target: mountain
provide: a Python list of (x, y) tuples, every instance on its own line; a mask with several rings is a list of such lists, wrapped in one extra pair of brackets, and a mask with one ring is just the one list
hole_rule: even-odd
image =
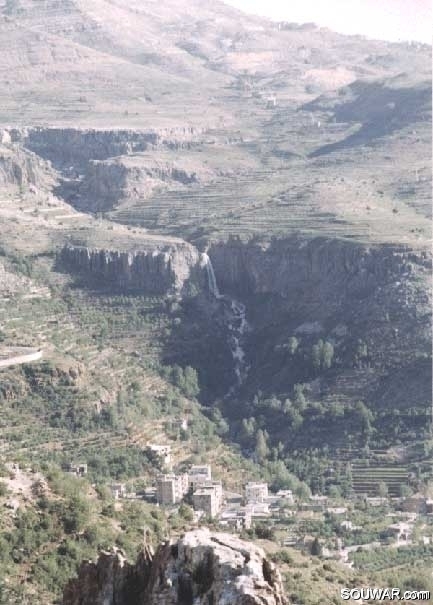
[[(0, 571), (9, 581), (8, 603), (25, 598), (53, 602), (82, 559), (117, 544), (133, 561), (146, 524), (157, 544), (167, 527), (189, 529), (189, 512), (167, 514), (151, 503), (113, 502), (106, 490), (112, 481), (152, 485), (159, 470), (145, 452), (152, 440), (172, 444), (175, 467), (209, 462), (234, 494), (246, 477), (267, 481), (273, 489), (293, 489), (302, 507), (310, 492), (344, 498), (428, 491), (431, 470), (431, 46), (414, 43), (395, 43), (343, 35), (310, 24), (278, 23), (246, 15), (217, 1), (173, 0), (6, 0), (0, 3), (0, 356), (1, 451), (5, 462), (0, 498), (8, 511), (2, 524)], [(80, 460), (88, 465), (89, 477), (73, 481), (64, 471)]]

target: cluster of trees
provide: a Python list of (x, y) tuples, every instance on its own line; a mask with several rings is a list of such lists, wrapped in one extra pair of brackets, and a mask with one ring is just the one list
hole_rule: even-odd
[(313, 366), (316, 371), (321, 370), (326, 370), (331, 368), (333, 362), (334, 356), (334, 346), (330, 342), (320, 339), (317, 343), (313, 345), (311, 353), (312, 361)]
[(200, 393), (198, 374), (196, 370), (190, 366), (183, 368), (175, 363), (172, 367), (168, 366), (164, 368), (163, 373), (172, 383), (175, 386), (188, 398), (194, 399), (198, 397)]

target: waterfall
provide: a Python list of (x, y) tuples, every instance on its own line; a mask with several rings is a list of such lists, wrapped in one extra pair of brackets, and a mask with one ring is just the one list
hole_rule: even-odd
[(212, 296), (217, 299), (220, 299), (221, 297), (218, 287), (214, 270), (211, 261), (209, 257), (206, 253), (202, 253), (202, 266), (204, 266), (206, 270), (207, 274), (209, 291)]
[(224, 306), (224, 313), (226, 317), (227, 325), (229, 336), (228, 342), (233, 360), (237, 384), (230, 389), (227, 395), (231, 395), (236, 387), (242, 385), (249, 371), (249, 366), (246, 361), (242, 343), (243, 338), (249, 327), (246, 317), (246, 308), (244, 304), (226, 295), (221, 294), (219, 290), (211, 260), (207, 254), (202, 254), (201, 266), (205, 268), (207, 273), (209, 293), (216, 299), (221, 301)]

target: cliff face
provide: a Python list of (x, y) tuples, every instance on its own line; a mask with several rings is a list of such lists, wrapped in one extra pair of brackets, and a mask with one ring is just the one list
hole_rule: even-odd
[(330, 240), (319, 238), (309, 240), (292, 238), (287, 240), (275, 240), (268, 244), (243, 244), (239, 239), (213, 245), (209, 252), (221, 291), (232, 291), (246, 295), (274, 294), (282, 297), (291, 309), (299, 308), (313, 310), (321, 315), (336, 309), (345, 298), (363, 299), (380, 287), (410, 277), (418, 270), (428, 270), (430, 265), (426, 252), (413, 251), (403, 246), (384, 245), (371, 247), (337, 239)]
[[(236, 240), (215, 244), (208, 250), (221, 293), (232, 293), (246, 304), (248, 318), (252, 329), (243, 345), (251, 368), (245, 388), (252, 394), (265, 388), (267, 393), (290, 393), (295, 383), (310, 384), (314, 392), (310, 397), (338, 399), (348, 404), (361, 399), (374, 409), (406, 409), (409, 404), (425, 415), (431, 407), (431, 305), (430, 298), (431, 260), (428, 252), (395, 245), (365, 246), (347, 241), (318, 239), (305, 240), (289, 239), (264, 244), (244, 243)], [(321, 339), (331, 342), (335, 353), (331, 371), (319, 373), (312, 370), (308, 360), (313, 347)], [(299, 358), (287, 352), (287, 342), (295, 336), (303, 353)], [(364, 352), (361, 362), (357, 352), (362, 344)]]
[[(55, 180), (55, 176), (54, 172), (47, 162), (43, 160), (35, 154), (25, 150), (11, 143), (9, 133), (3, 130), (3, 135), (0, 134), (0, 186), (5, 187), (9, 186), (47, 188), (52, 187)], [(5, 141), (2, 146), (1, 141)]]
[(188, 282), (192, 281), (200, 287), (204, 287), (205, 269), (201, 266), (200, 255), (194, 247), (186, 243), (181, 243), (168, 246), (130, 251), (99, 249), (76, 246), (65, 246), (60, 255), (61, 262), (68, 269), (86, 276), (91, 279), (127, 291), (139, 291), (146, 294), (182, 293)]
[(82, 181), (76, 189), (71, 200), (75, 206), (92, 212), (110, 210), (117, 206), (120, 201), (127, 200), (143, 200), (150, 196), (155, 187), (162, 189), (172, 182), (183, 185), (188, 185), (198, 182), (199, 177), (196, 171), (186, 169), (169, 162), (159, 162), (146, 157), (134, 156), (134, 161), (124, 156), (120, 158), (110, 159), (103, 161), (93, 160), (88, 163), (85, 174)]
[(73, 165), (76, 169), (84, 166), (89, 160), (104, 160), (110, 158), (144, 151), (157, 145), (164, 145), (170, 148), (180, 148), (191, 143), (195, 137), (202, 135), (203, 129), (192, 127), (179, 127), (177, 128), (163, 128), (156, 130), (83, 130), (71, 128), (34, 128), (26, 130), (12, 130), (11, 135), (13, 140), (21, 143), (24, 147), (53, 162), (56, 167), (61, 167)]
[(262, 549), (228, 534), (212, 533), (205, 529), (199, 529), (187, 533), (176, 542), (161, 544), (154, 555), (149, 549), (143, 550), (135, 564), (128, 564), (120, 552), (103, 553), (96, 563), (83, 563), (76, 579), (71, 580), (64, 589), (63, 605), (238, 605), (287, 605), (279, 572), (266, 557)]

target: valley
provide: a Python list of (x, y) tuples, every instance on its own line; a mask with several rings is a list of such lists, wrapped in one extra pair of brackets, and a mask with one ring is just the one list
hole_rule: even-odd
[[(61, 595), (83, 560), (95, 559), (100, 552), (121, 549), (133, 567), (138, 552), (192, 532), (229, 532), (258, 544), (278, 567), (291, 604), (340, 603), (340, 587), (380, 584), (422, 590), (431, 589), (433, 466), (431, 370), (431, 47), (420, 43), (392, 43), (342, 35), (311, 24), (285, 24), (243, 14), (219, 2), (54, 1), (19, 0), (0, 3), (0, 47), (5, 60), (0, 73), (0, 583), (0, 603), (79, 603), (78, 586)], [(200, 465), (212, 467), (212, 485), (193, 485), (166, 503), (157, 494), (162, 478), (171, 485)], [(248, 485), (266, 485), (266, 498), (249, 499)], [(151, 452), (154, 446), (170, 450), (169, 464)], [(191, 590), (202, 594), (198, 568)], [(152, 569), (145, 550), (137, 564)], [(156, 599), (162, 595), (149, 578)], [(199, 506), (208, 497), (209, 512)]]

